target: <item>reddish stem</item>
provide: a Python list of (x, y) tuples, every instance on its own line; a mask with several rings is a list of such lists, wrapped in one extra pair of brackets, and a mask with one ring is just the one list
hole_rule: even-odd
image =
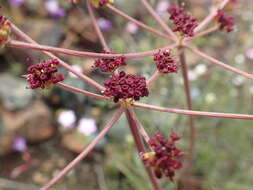
[(218, 10), (221, 9), (223, 9), (225, 6), (230, 0), (223, 0), (223, 2), (216, 8), (212, 10), (211, 11), (207, 17), (195, 28), (194, 33), (197, 33), (205, 27), (214, 19), (216, 15)]
[[(172, 44), (172, 45), (161, 48), (143, 52), (139, 53), (135, 53), (119, 54), (113, 54), (97, 53), (81, 51), (72, 50), (61, 48), (54, 47), (41, 45), (28, 43), (12, 40), (5, 46), (11, 47), (22, 48), (26, 48), (41, 51), (45, 51), (49, 52), (60, 53), (73, 56), (85, 57), (94, 58), (108, 58), (124, 56), (126, 58), (138, 58), (148, 56), (153, 56), (157, 51), (161, 50), (172, 49), (177, 46), (176, 44)], [(68, 67), (71, 67), (67, 69), (69, 69), (72, 67), (70, 66)], [(101, 89), (104, 90), (104, 89), (105, 88)]]
[[(196, 136), (196, 132), (194, 124), (194, 120), (192, 115), (189, 115), (189, 135), (190, 133), (189, 142), (189, 148), (187, 156), (185, 161), (184, 168), (185, 168), (183, 174), (183, 186), (187, 187), (187, 184), (185, 184), (185, 177), (189, 177), (192, 168), (191, 164), (193, 157), (194, 153), (195, 141)], [(179, 57), (181, 63), (182, 69), (183, 78), (184, 84), (184, 89), (186, 98), (187, 108), (188, 110), (192, 110), (192, 100), (190, 92), (190, 85), (188, 77), (188, 70), (185, 57), (184, 51), (184, 49), (180, 47), (178, 51), (183, 50), (180, 54)]]
[(216, 25), (204, 31), (200, 32), (196, 34), (192, 37), (184, 39), (186, 40), (184, 41), (190, 41), (195, 39), (209, 34), (219, 29), (220, 28)]
[(90, 0), (86, 0), (86, 2), (88, 10), (90, 16), (94, 27), (97, 34), (102, 45), (104, 49), (104, 50), (108, 51), (110, 50), (102, 33), (97, 23), (94, 13), (93, 9), (90, 4)]
[(147, 85), (148, 87), (159, 78), (160, 75), (161, 77), (161, 73), (158, 71), (156, 71), (150, 78), (147, 82)]
[(172, 35), (172, 38), (175, 42), (177, 39), (177, 37), (169, 27), (160, 17), (150, 5), (147, 0), (141, 0), (142, 3), (146, 8), (149, 12), (160, 25), (171, 37)]
[(103, 129), (99, 134), (79, 155), (62, 170), (51, 180), (44, 186), (39, 190), (47, 190), (49, 189), (65, 176), (78, 164), (86, 157), (107, 133), (109, 130), (120, 117), (123, 111), (124, 111), (121, 107), (113, 116), (111, 120), (107, 123)]
[[(138, 132), (138, 129), (137, 124), (135, 119), (134, 121), (131, 111), (130, 112), (128, 107), (126, 110), (125, 108), (125, 113), (128, 121), (129, 127), (132, 133), (137, 149), (140, 154), (145, 152), (144, 146), (142, 142), (141, 138)], [(161, 188), (154, 174), (151, 169), (151, 168), (145, 166), (145, 163), (144, 165), (146, 170), (148, 174), (154, 189), (157, 190), (161, 190)]]
[(212, 57), (207, 55), (204, 53), (187, 45), (184, 46), (186, 47), (194, 53), (200, 56), (214, 64), (215, 64), (224, 68), (229, 71), (233, 72), (240, 75), (252, 80), (253, 80), (253, 75), (250, 74), (235, 68), (220, 61), (219, 61)]
[[(50, 57), (54, 59), (58, 59), (60, 63), (60, 65), (66, 69), (88, 83), (90, 85), (100, 90), (101, 91), (103, 91), (105, 88), (92, 79), (81, 73), (76, 71), (69, 65), (51, 53), (45, 50), (45, 51), (42, 52), (44, 53)], [(18, 36), (24, 40), (31, 43), (31, 45), (35, 45), (34, 46), (38, 45), (35, 41), (23, 32), (17, 27), (12, 23), (11, 22), (11, 27), (13, 32)]]
[(171, 40), (173, 39), (169, 36), (161, 32), (160, 31), (153, 28), (129, 16), (123, 12), (114, 7), (110, 5), (107, 5), (107, 8), (116, 14), (134, 23), (140, 27), (159, 36), (160, 37), (165, 38)]
[(61, 87), (71, 91), (83, 94), (83, 95), (99, 99), (109, 101), (111, 101), (110, 98), (97, 94), (89, 92), (89, 91), (79, 89), (62, 83), (56, 83), (55, 85), (59, 87)]
[(156, 111), (167, 112), (172, 113), (185, 115), (200, 116), (210, 117), (223, 118), (238, 119), (253, 120), (253, 115), (242, 114), (226, 113), (213, 112), (197, 111), (188, 110), (172, 108), (168, 108), (157, 106), (146, 104), (136, 102), (132, 105), (136, 107), (144, 108)]

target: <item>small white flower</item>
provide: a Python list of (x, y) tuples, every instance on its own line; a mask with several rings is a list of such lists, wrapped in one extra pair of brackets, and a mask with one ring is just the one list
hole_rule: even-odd
[(76, 118), (75, 114), (73, 110), (65, 110), (67, 111), (62, 111), (59, 115), (57, 120), (59, 124), (60, 123), (62, 126), (67, 127), (73, 127), (74, 122), (75, 124)]
[(78, 125), (77, 130), (81, 133), (87, 136), (88, 136), (96, 132), (97, 130), (97, 128), (95, 120), (90, 118), (81, 118)]

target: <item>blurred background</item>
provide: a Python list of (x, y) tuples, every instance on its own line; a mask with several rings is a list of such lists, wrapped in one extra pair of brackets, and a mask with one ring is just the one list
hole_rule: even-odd
[[(28, 66), (47, 58), (40, 52), (23, 49), (5, 48), (0, 50), (0, 190), (25, 190), (36, 189), (46, 183), (75, 157), (98, 133), (103, 126), (111, 117), (116, 108), (114, 104), (97, 100), (56, 87), (46, 90), (35, 90), (25, 89), (28, 85), (21, 75), (25, 74)], [(193, 165), (193, 174), (190, 179), (193, 190), (253, 190), (253, 121), (196, 117), (195, 120), (197, 131), (196, 147)], [(2, 13), (31, 37), (41, 44), (72, 49), (95, 52), (103, 52), (102, 48), (95, 33), (84, 2), (74, 6), (65, 0), (0, 0)], [(147, 190), (151, 189), (147, 176), (135, 148), (134, 143), (129, 131), (125, 116), (122, 116), (102, 142), (97, 145), (94, 151), (59, 183), (51, 189), (58, 190), (81, 189), (90, 190)], [(190, 52), (186, 51), (194, 110), (238, 113), (253, 114), (252, 108), (253, 102), (253, 86), (251, 81), (214, 65)], [(237, 0), (233, 7), (228, 7), (230, 14), (236, 16), (236, 23), (235, 30), (229, 34), (219, 31), (193, 41), (192, 45), (197, 47), (206, 53), (228, 64), (253, 74), (253, 0)], [(113, 51), (121, 53), (146, 51), (168, 45), (170, 43), (149, 33), (105, 9), (98, 9), (96, 13), (99, 26), (103, 32), (109, 45)], [(177, 145), (186, 152), (188, 147), (187, 117), (179, 115), (136, 109), (137, 115), (151, 137), (157, 129), (166, 135), (173, 131), (182, 136), (182, 140)], [(185, 108), (185, 100), (181, 70), (176, 74), (162, 76), (150, 89), (151, 93), (148, 98), (143, 98), (140, 102), (168, 107)], [(149, 25), (160, 29), (156, 22), (143, 7), (138, 0), (127, 1), (121, 0), (115, 0), (115, 6), (137, 19)], [(95, 60), (62, 55), (60, 57), (79, 71), (84, 73), (101, 83), (109, 76), (91, 68)], [(127, 60), (128, 65), (124, 68), (126, 72), (140, 74), (148, 78), (156, 71), (152, 56), (143, 58)], [(207, 14), (212, 0), (187, 0), (184, 5), (200, 22)], [(177, 1), (151, 0), (151, 4), (166, 22), (170, 24), (166, 9)], [(85, 83), (61, 68), (61, 72), (66, 76), (64, 83), (93, 92), (98, 92)], [(164, 189), (176, 189), (176, 184), (162, 178), (161, 183)]]

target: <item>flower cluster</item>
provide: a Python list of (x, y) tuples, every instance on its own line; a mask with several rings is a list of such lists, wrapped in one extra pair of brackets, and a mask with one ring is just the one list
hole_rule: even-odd
[[(97, 68), (98, 68), (103, 72), (114, 72), (117, 68), (121, 66), (125, 66), (126, 64), (125, 59), (126, 58), (122, 56), (120, 57), (104, 58), (99, 59), (95, 60), (94, 66)], [(110, 52), (104, 52), (107, 53), (112, 53)]]
[(7, 19), (7, 18), (1, 15), (0, 16), (0, 46), (4, 45), (8, 40), (11, 32), (10, 22)]
[(162, 134), (163, 133), (157, 132), (156, 131), (155, 138), (151, 139), (148, 143), (150, 145), (154, 152), (143, 153), (141, 156), (146, 166), (150, 167), (154, 167), (154, 171), (157, 178), (161, 178), (164, 175), (172, 180), (175, 174), (175, 170), (181, 169), (182, 165), (182, 164), (180, 160), (179, 160), (183, 155), (182, 151), (175, 146), (175, 142), (179, 140), (181, 138), (174, 133), (170, 133), (170, 139), (166, 140)]
[(108, 5), (113, 4), (114, 0), (91, 0), (92, 5), (97, 8), (101, 7), (105, 5)]
[(114, 74), (112, 75), (110, 80), (107, 81), (103, 84), (106, 86), (106, 90), (104, 91), (104, 95), (113, 97), (113, 99), (115, 103), (119, 101), (121, 99), (128, 99), (139, 100), (140, 98), (141, 97), (148, 96), (149, 92), (146, 84), (146, 80), (145, 77), (130, 74), (126, 74), (123, 70), (118, 74)]
[(57, 66), (59, 63), (60, 62), (56, 59), (49, 59), (44, 61), (43, 61), (35, 65), (31, 65), (28, 69), (29, 74), (25, 77), (27, 77), (27, 81), (30, 83), (30, 87), (28, 87), (32, 89), (39, 88), (45, 89), (43, 88), (49, 88), (51, 85), (61, 81), (64, 80), (64, 76), (61, 74), (55, 74), (57, 71)]
[(230, 32), (232, 31), (234, 27), (235, 21), (234, 17), (230, 16), (228, 16), (226, 12), (223, 10), (218, 10), (216, 17), (217, 20), (219, 24), (219, 29), (222, 30), (227, 30), (225, 31)]
[(159, 52), (155, 53), (154, 56), (154, 60), (156, 64), (156, 66), (160, 73), (165, 73), (163, 74), (169, 73), (173, 73), (178, 71), (178, 66), (175, 61), (175, 59), (171, 54), (169, 50), (159, 50)]
[(188, 37), (192, 37), (194, 34), (194, 30), (198, 25), (197, 20), (190, 15), (184, 12), (186, 11), (181, 7), (173, 6), (169, 8), (168, 11), (170, 15), (170, 19), (172, 20), (175, 25), (175, 26), (173, 29), (174, 32), (179, 32), (183, 35), (187, 36)]

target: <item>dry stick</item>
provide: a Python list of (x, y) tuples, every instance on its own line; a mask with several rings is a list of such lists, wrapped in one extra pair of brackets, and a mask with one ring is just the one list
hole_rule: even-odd
[(207, 17), (195, 28), (194, 33), (197, 33), (205, 27), (214, 19), (216, 15), (218, 10), (221, 9), (223, 9), (225, 6), (230, 0), (223, 0), (223, 1), (217, 8), (213, 9)]
[(169, 36), (161, 32), (160, 31), (153, 28), (129, 16), (123, 12), (114, 7), (110, 5), (107, 5), (106, 7), (113, 12), (118, 15), (134, 23), (140, 27), (142, 27), (144, 29), (157, 35), (160, 37), (165, 38), (171, 40), (173, 39)]
[(39, 190), (47, 190), (49, 189), (65, 176), (78, 164), (87, 156), (100, 141), (107, 133), (109, 130), (115, 123), (120, 117), (122, 113), (125, 110), (122, 108), (120, 108), (113, 116), (111, 120), (107, 123), (103, 129), (99, 134), (77, 157), (71, 162), (61, 171), (50, 181), (44, 186)]
[(55, 85), (59, 87), (61, 87), (74, 92), (80, 93), (84, 95), (99, 99), (109, 101), (111, 101), (111, 99), (109, 98), (98, 94), (92, 93), (88, 91), (79, 89), (62, 83), (56, 83)]
[[(128, 110), (132, 108), (126, 108), (125, 111), (126, 116), (128, 121), (129, 127), (134, 138), (135, 143), (138, 151), (140, 154), (145, 152), (144, 146), (140, 137), (139, 132), (138, 134), (138, 129), (136, 121), (134, 120), (132, 115), (133, 114)], [(151, 168), (145, 166), (145, 163), (144, 165), (146, 170), (148, 174), (154, 189), (157, 190), (161, 190), (161, 188), (154, 174), (151, 169)]]
[(158, 71), (156, 71), (150, 78), (147, 82), (147, 85), (148, 87), (159, 78), (160, 75), (161, 77), (161, 73)]
[(93, 9), (90, 4), (90, 0), (86, 0), (86, 2), (88, 10), (90, 16), (94, 27), (97, 34), (102, 45), (104, 49), (104, 50), (108, 51), (110, 50), (102, 33), (97, 23), (94, 13)]
[[(185, 162), (185, 169), (182, 176), (183, 176), (183, 184), (186, 188), (187, 184), (185, 184), (185, 177), (189, 177), (190, 174), (192, 169), (191, 163), (193, 159), (195, 143), (196, 133), (193, 116), (190, 115), (189, 118), (189, 135), (190, 133), (189, 142), (189, 148), (187, 156)], [(188, 110), (192, 110), (192, 100), (190, 92), (190, 85), (188, 77), (188, 69), (186, 63), (185, 55), (183, 50), (181, 54), (180, 52), (179, 58), (182, 66), (182, 72), (184, 84), (184, 89), (186, 98), (187, 108)], [(183, 49), (184, 48), (180, 47), (179, 50), (179, 51)]]
[(174, 41), (178, 40), (177, 39), (177, 37), (174, 33), (169, 27), (160, 17), (150, 5), (147, 0), (140, 0), (145, 7), (154, 18), (167, 33), (171, 36)]
[(214, 64), (215, 64), (224, 68), (225, 68), (225, 69), (240, 75), (252, 80), (253, 80), (253, 75), (240, 70), (233, 67), (222, 62), (217, 60), (214, 58), (209, 56), (202, 52), (187, 45), (185, 45), (185, 47), (192, 51), (194, 53), (200, 56)]
[(225, 113), (214, 112), (196, 111), (180, 109), (172, 108), (168, 108), (157, 106), (141, 103), (136, 102), (132, 104), (136, 107), (145, 108), (151, 110), (165, 112), (178, 114), (187, 115), (198, 116), (211, 117), (222, 118), (239, 119), (249, 120), (253, 120), (253, 115), (243, 114)]
[[(47, 51), (43, 51), (45, 54), (52, 58), (60, 60), (59, 61), (61, 66), (65, 68), (67, 70), (71, 72), (88, 83), (90, 85), (100, 90), (101, 91), (103, 91), (105, 88), (92, 79), (85, 75), (77, 71), (76, 71), (69, 65), (63, 61), (62, 60), (51, 53)], [(13, 32), (18, 36), (24, 40), (28, 42), (29, 42), (34, 45), (38, 45), (35, 41), (23, 32), (16, 26), (12, 23), (11, 22), (11, 27)]]
[[(172, 49), (175, 47), (177, 47), (177, 44), (173, 44), (169, 46), (164, 47), (157, 49), (152, 50), (138, 53), (116, 54), (115, 54), (95, 53), (91, 52), (80, 51), (54, 47), (50, 46), (47, 46), (36, 44), (27, 43), (19, 41), (13, 40), (12, 40), (5, 46), (11, 47), (22, 48), (26, 48), (35, 50), (40, 51), (45, 51), (49, 52), (60, 53), (73, 56), (85, 57), (94, 58), (108, 58), (124, 56), (126, 58), (138, 58), (148, 56), (152, 56), (157, 52), (160, 50), (163, 50)], [(71, 68), (69, 65), (67, 66)], [(101, 89), (104, 90), (104, 89), (105, 88)]]

